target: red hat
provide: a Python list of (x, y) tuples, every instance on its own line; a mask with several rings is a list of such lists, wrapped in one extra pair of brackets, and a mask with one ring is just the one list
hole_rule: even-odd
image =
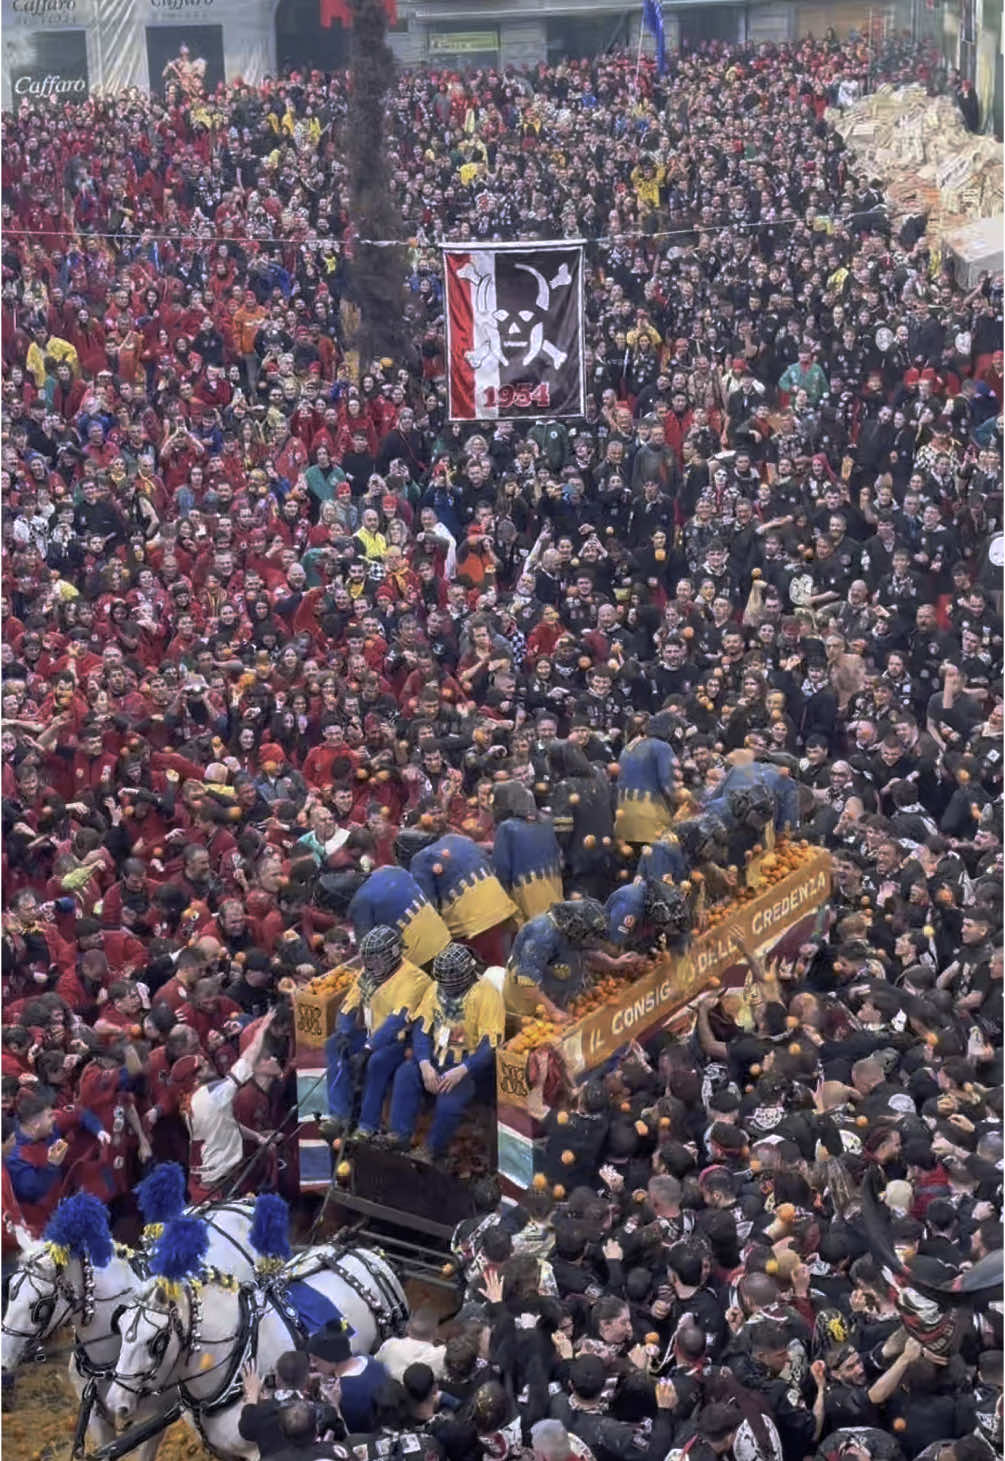
[(284, 762), (286, 758), (282, 747), (276, 743), (262, 743), (259, 752), (259, 759), (263, 763), (270, 761), (280, 763)]
[(191, 1089), (197, 1082), (201, 1067), (201, 1058), (195, 1055), (186, 1055), (175, 1061), (171, 1067), (170, 1078), (171, 1085), (178, 1088)]

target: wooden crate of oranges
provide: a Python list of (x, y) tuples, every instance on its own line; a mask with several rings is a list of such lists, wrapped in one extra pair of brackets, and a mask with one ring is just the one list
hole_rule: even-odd
[(293, 992), (295, 1029), (297, 1046), (323, 1047), (334, 1030), (337, 1014), (347, 990), (358, 972), (358, 968), (350, 964), (333, 969), (298, 988)]

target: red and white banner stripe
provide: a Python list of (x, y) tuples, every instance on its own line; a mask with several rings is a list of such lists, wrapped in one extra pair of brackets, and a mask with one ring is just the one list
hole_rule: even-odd
[[(481, 321), (485, 314), (493, 315), (497, 307), (495, 292), (495, 251), (471, 251), (471, 253), (446, 253), (447, 352), (450, 381), (450, 414), (453, 419), (496, 419), (499, 414), (500, 375), (498, 358), (482, 348), (488, 343), (487, 332)], [(471, 275), (480, 276), (483, 295), (476, 312)], [(478, 356), (480, 352), (484, 356), (483, 363), (476, 367), (471, 364), (470, 355)]]

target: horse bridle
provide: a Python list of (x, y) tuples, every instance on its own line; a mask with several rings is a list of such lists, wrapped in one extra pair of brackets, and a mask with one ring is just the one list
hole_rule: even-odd
[[(35, 1327), (32, 1331), (19, 1330), (4, 1322), (0, 1327), (7, 1336), (40, 1343), (51, 1332), (72, 1316), (79, 1314), (81, 1327), (86, 1328), (93, 1322), (95, 1310), (94, 1267), (85, 1255), (80, 1255), (82, 1289), (79, 1295), (68, 1281), (65, 1265), (54, 1263), (54, 1276), (42, 1275), (38, 1259), (30, 1259), (21, 1265), (12, 1280), (7, 1312), (10, 1313), (10, 1301), (20, 1294), (21, 1285), (26, 1280), (30, 1281), (37, 1296), (29, 1312)], [(87, 1344), (95, 1344), (115, 1337), (117, 1310), (113, 1314), (112, 1327), (108, 1335), (89, 1339)], [(102, 1298), (103, 1303), (112, 1303), (127, 1296), (132, 1291), (125, 1289)], [(38, 1293), (37, 1283), (44, 1279), (47, 1284), (51, 1282), (53, 1290), (51, 1294)], [(60, 1299), (66, 1305), (66, 1312), (56, 1316)]]
[[(30, 1310), (30, 1316), (35, 1328), (29, 1331), (14, 1328), (5, 1321), (0, 1328), (3, 1334), (20, 1339), (39, 1342), (56, 1326), (54, 1319), (60, 1299), (66, 1306), (66, 1315), (60, 1315), (60, 1323), (82, 1307), (83, 1295), (78, 1295), (68, 1283), (61, 1265), (54, 1265), (54, 1276), (43, 1275), (37, 1262), (30, 1260), (20, 1266), (11, 1283), (8, 1305), (8, 1314), (12, 1301), (19, 1296), (24, 1282), (29, 1281), (36, 1296)], [(46, 1285), (52, 1285), (52, 1293), (41, 1293), (37, 1284), (44, 1278)]]
[[(202, 1349), (202, 1310), (198, 1281), (186, 1284), (188, 1299), (188, 1324), (183, 1322), (178, 1302), (171, 1298), (166, 1308), (141, 1300), (133, 1304), (134, 1313), (129, 1327), (121, 1333), (123, 1341), (135, 1341), (139, 1322), (145, 1317), (158, 1331), (148, 1345), (154, 1360), (150, 1368), (124, 1376), (116, 1369), (112, 1379), (120, 1388), (137, 1398), (156, 1392), (145, 1387), (152, 1386), (163, 1363), (168, 1344), (172, 1335), (178, 1340), (181, 1356), (186, 1358)], [(230, 1389), (235, 1376), (244, 1364), (254, 1326), (251, 1321), (249, 1296), (252, 1291), (248, 1285), (240, 1284), (237, 1289), (241, 1313), (240, 1327), (234, 1334), (212, 1339), (212, 1344), (225, 1344), (232, 1340), (238, 1342), (233, 1354), (200, 1372), (200, 1379), (222, 1368), (229, 1371), (217, 1396), (205, 1401), (196, 1399), (187, 1393), (184, 1382), (179, 1382), (178, 1389), (189, 1406), (202, 1410), (213, 1405)], [(165, 1328), (155, 1324), (155, 1316), (168, 1318)]]

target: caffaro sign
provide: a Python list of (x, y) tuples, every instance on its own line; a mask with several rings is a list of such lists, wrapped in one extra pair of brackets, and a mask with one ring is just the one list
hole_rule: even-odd
[(11, 26), (21, 29), (44, 27), (83, 27), (93, 24), (96, 18), (94, 0), (3, 0), (3, 20), (5, 29)]
[(9, 84), (14, 106), (24, 101), (82, 102), (87, 99), (89, 88), (86, 30), (81, 29), (66, 29), (22, 33), (6, 46)]
[(87, 96), (87, 79), (83, 77), (70, 78), (53, 72), (41, 77), (28, 75), (22, 75), (12, 80), (12, 92), (17, 97), (25, 96), (38, 98), (59, 97), (69, 100), (82, 100)]

